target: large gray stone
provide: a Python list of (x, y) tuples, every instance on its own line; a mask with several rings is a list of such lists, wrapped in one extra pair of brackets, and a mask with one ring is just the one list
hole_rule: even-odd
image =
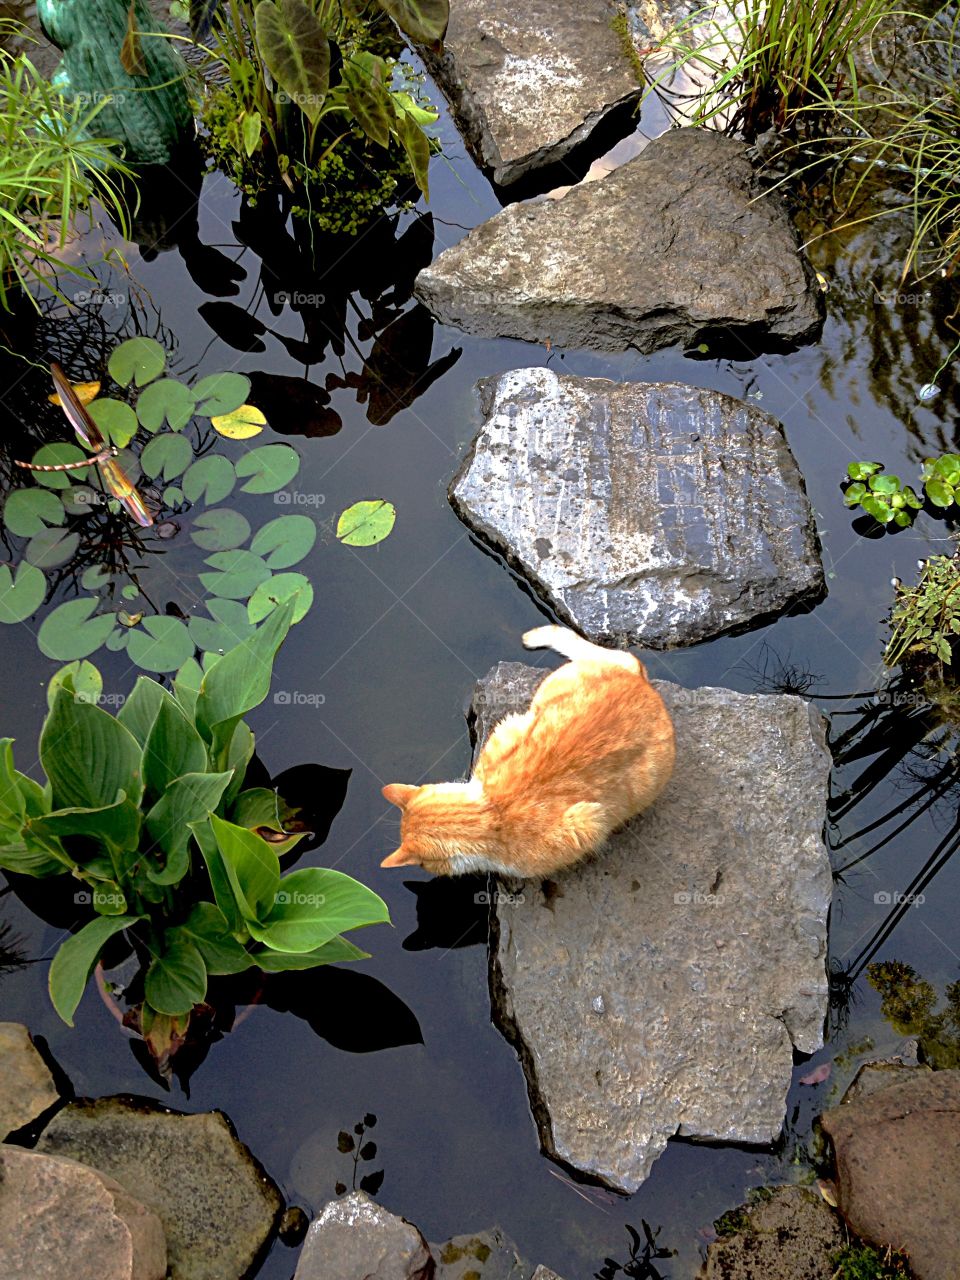
[(820, 1122), (833, 1143), (836, 1159), (838, 1205), (854, 1232), (876, 1244), (906, 1250), (916, 1280), (956, 1280), (960, 1255), (960, 1070), (901, 1069), (874, 1074), (874, 1081), (887, 1087), (854, 1090), (841, 1105), (824, 1113)]
[[(822, 835), (830, 761), (822, 716), (797, 697), (755, 695), (655, 682), (676, 724), (677, 762), (673, 779), (653, 807), (614, 836), (595, 860), (564, 876), (495, 897), (491, 984), (496, 1022), (519, 1050), (544, 1151), (566, 1164), (625, 1192), (637, 1190), (673, 1134), (724, 1142), (769, 1143), (781, 1133), (795, 1048), (808, 1054), (820, 1047), (827, 1004), (826, 925), (833, 881)], [(501, 663), (479, 682), (473, 702), (479, 743), (503, 715), (525, 709), (544, 671), (521, 664)]]
[(84, 1164), (11, 1146), (0, 1148), (0, 1274), (4, 1280), (132, 1280), (164, 1280), (167, 1270), (167, 1252), (161, 1219), (133, 1197), (118, 1183)]
[(38, 1117), (60, 1099), (50, 1071), (34, 1046), (26, 1027), (16, 1022), (1, 1022), (0, 1027), (0, 1141)]
[(601, 180), (574, 186), (562, 199), (513, 204), (470, 232), (417, 276), (416, 292), (439, 319), (481, 336), (506, 336), (563, 346), (648, 352), (670, 345), (738, 335), (773, 344), (798, 342), (815, 338), (821, 326), (821, 296), (802, 257), (784, 205), (777, 194), (761, 195), (743, 145), (719, 134), (697, 129), (678, 129), (655, 140), (642, 153)]
[(75, 1159), (111, 1177), (160, 1217), (166, 1233), (171, 1280), (238, 1280), (250, 1270), (269, 1239), (283, 1203), (278, 1189), (236, 1136), (228, 1119), (220, 1111), (188, 1115), (169, 1111), (156, 1104), (117, 1097), (73, 1102), (56, 1115), (41, 1137), (37, 1150)]
[(424, 51), (427, 64), (448, 99), (465, 141), (479, 164), (492, 172), (493, 182), (506, 187), (543, 166), (556, 164), (587, 139), (614, 110), (623, 112), (625, 133), (634, 128), (629, 109), (641, 96), (642, 84), (617, 29), (618, 8), (611, 0), (580, 0), (575, 4), (533, 0), (521, 5), (508, 0), (459, 0), (451, 6), (450, 20), (441, 56)]
[(839, 1219), (816, 1193), (806, 1188), (794, 1186), (779, 1188), (725, 1217), (717, 1225), (728, 1227), (721, 1239), (710, 1246), (700, 1276), (704, 1280), (832, 1280), (836, 1271), (835, 1256), (846, 1241)]
[(801, 476), (778, 421), (757, 408), (718, 392), (674, 384), (622, 383), (560, 375), (544, 367), (518, 369), (480, 382), (478, 389), (484, 422), (450, 490), (450, 500), (462, 519), (485, 541), (504, 554), (559, 616), (592, 639), (664, 648), (694, 642), (767, 619), (800, 601), (817, 599), (826, 589), (814, 521)]
[(294, 1280), (433, 1280), (435, 1264), (429, 1247), (418, 1229), (406, 1220), (389, 1212), (362, 1192), (354, 1192), (326, 1205), (310, 1227), (301, 1253)]

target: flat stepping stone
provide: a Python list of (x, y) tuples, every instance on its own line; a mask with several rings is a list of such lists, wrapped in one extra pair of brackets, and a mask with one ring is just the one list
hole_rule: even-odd
[(0, 1022), (0, 1141), (32, 1121), (59, 1101), (59, 1094), (49, 1069), (34, 1045), (26, 1027), (16, 1022)]
[(556, 164), (585, 142), (615, 110), (624, 113), (624, 134), (636, 126), (630, 109), (640, 98), (643, 86), (618, 30), (618, 10), (609, 0), (577, 0), (576, 5), (552, 0), (529, 0), (524, 5), (505, 0), (458, 0), (452, 6), (442, 57), (426, 55), (428, 66), (451, 105), (454, 117), (473, 156), (499, 186), (508, 186), (535, 171)]
[(441, 321), (481, 336), (505, 336), (561, 346), (616, 351), (632, 348), (645, 353), (672, 345), (745, 339), (753, 345), (793, 345), (816, 338), (822, 325), (822, 299), (781, 199), (775, 192), (762, 195), (743, 144), (706, 130), (686, 128), (670, 131), (602, 180), (573, 186), (562, 199), (512, 204), (466, 235), (419, 274), (414, 291)]
[[(704, 688), (690, 690), (656, 681), (676, 726), (677, 760), (674, 776), (653, 808), (615, 835), (597, 859), (553, 880), (504, 887), (495, 897), (491, 985), (495, 1020), (519, 1052), (544, 1152), (574, 1169), (626, 1193), (636, 1191), (675, 1134), (718, 1142), (771, 1144), (782, 1131), (795, 1049), (808, 1054), (821, 1047), (828, 1004), (826, 945), (832, 878), (823, 835), (830, 761), (822, 716), (801, 698)], [(473, 702), (479, 745), (502, 716), (525, 710), (545, 671), (516, 663), (501, 663), (478, 683)]]
[(847, 1241), (840, 1220), (817, 1193), (806, 1187), (790, 1186), (775, 1189), (761, 1188), (757, 1200), (724, 1216), (717, 1225), (726, 1227), (721, 1239), (710, 1245), (705, 1263), (698, 1275), (701, 1280), (832, 1280), (836, 1271), (835, 1256)]
[(236, 1135), (227, 1117), (221, 1111), (186, 1115), (147, 1102), (118, 1097), (73, 1102), (58, 1113), (44, 1131), (36, 1149), (82, 1162), (112, 1178), (159, 1217), (166, 1232), (170, 1280), (236, 1280), (250, 1272), (271, 1236), (283, 1204), (279, 1190)]
[(514, 370), (477, 384), (483, 423), (448, 495), (462, 521), (525, 577), (541, 600), (572, 626), (593, 640), (666, 649), (749, 627), (825, 594), (825, 582), (813, 516), (802, 478), (778, 421), (758, 408), (722, 394), (678, 384), (615, 382), (566, 376), (540, 367)]

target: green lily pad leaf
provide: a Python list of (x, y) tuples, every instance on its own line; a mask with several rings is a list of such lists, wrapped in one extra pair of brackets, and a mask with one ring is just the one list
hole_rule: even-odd
[(202, 497), (207, 505), (213, 505), (221, 501), (232, 492), (236, 479), (234, 465), (228, 459), (218, 454), (212, 454), (193, 463), (184, 474), (182, 484), (184, 495), (189, 502), (196, 504)]
[(130, 630), (127, 646), (127, 653), (131, 660), (143, 669), (159, 673), (178, 670), (193, 654), (195, 646), (190, 638), (187, 626), (177, 618), (164, 615), (154, 615), (143, 620), (142, 629)]
[(137, 402), (136, 415), (141, 425), (150, 432), (158, 432), (165, 419), (172, 431), (180, 431), (190, 422), (196, 410), (196, 400), (194, 392), (175, 378), (168, 377), (151, 383), (140, 395)]
[(282, 444), (271, 444), (252, 449), (237, 462), (235, 469), (238, 477), (250, 477), (245, 485), (241, 486), (242, 491), (253, 493), (269, 493), (277, 491), (289, 482), (298, 472), (300, 465), (300, 457), (290, 446)]
[(203, 650), (222, 654), (238, 644), (245, 643), (253, 633), (254, 626), (248, 617), (247, 608), (237, 600), (212, 598), (207, 601), (207, 609), (211, 615), (209, 619), (196, 615), (190, 618), (188, 629), (195, 646)]
[(176, 1016), (188, 1014), (194, 1006), (204, 1000), (207, 988), (207, 971), (200, 952), (194, 944), (184, 939), (170, 946), (149, 965), (144, 982), (144, 993), (149, 1006), (161, 1013)]
[(189, 465), (193, 455), (190, 441), (184, 436), (171, 433), (165, 433), (148, 442), (139, 459), (144, 474), (151, 478), (161, 476), (166, 480), (173, 480), (182, 474)]
[(126, 447), (136, 434), (138, 425), (136, 415), (131, 407), (124, 402), (107, 397), (92, 402), (88, 407), (89, 414), (107, 441), (119, 448)]
[(259, 585), (253, 593), (248, 604), (248, 615), (251, 622), (256, 623), (262, 620), (280, 604), (294, 596), (298, 596), (291, 622), (298, 623), (309, 610), (313, 602), (313, 589), (309, 581), (304, 575), (297, 573), (286, 573), (273, 576)]
[(184, 495), (182, 490), (176, 486), (169, 486), (164, 491), (162, 496), (164, 505), (171, 508), (180, 506), (184, 500)]
[(870, 490), (875, 493), (884, 496), (890, 495), (896, 493), (900, 487), (900, 482), (899, 477), (891, 474), (875, 474), (870, 477), (868, 482)]
[(883, 499), (869, 494), (863, 499), (861, 504), (864, 510), (882, 524), (890, 523), (893, 518), (893, 510)]
[(314, 522), (309, 516), (301, 514), (290, 514), (278, 517), (264, 525), (255, 535), (251, 544), (251, 550), (262, 557), (271, 569), (287, 568), (301, 561), (311, 550), (316, 540), (317, 530)]
[(81, 585), (84, 590), (93, 592), (106, 589), (110, 585), (113, 576), (109, 568), (102, 564), (95, 564), (84, 571), (81, 577)]
[(152, 381), (162, 373), (166, 363), (166, 354), (161, 344), (152, 338), (142, 336), (129, 339), (121, 343), (112, 351), (108, 363), (108, 372), (117, 384), (126, 388), (134, 379), (137, 386), (141, 387)]
[(0, 565), (0, 623), (10, 624), (20, 622), (31, 616), (43, 603), (46, 593), (46, 581), (42, 572), (32, 564), (21, 563), (14, 578), (9, 567), (5, 565)]
[(42, 531), (47, 526), (63, 525), (65, 514), (61, 501), (47, 489), (31, 487), (15, 490), (7, 497), (3, 510), (4, 523), (10, 532), (20, 537), (32, 537)]
[(850, 478), (856, 480), (862, 480), (866, 479), (875, 473), (881, 470), (882, 464), (878, 462), (868, 461), (857, 461), (848, 464), (847, 473)]
[(140, 594), (140, 588), (132, 583), (123, 586), (120, 593), (122, 598), (126, 601), (131, 601), (137, 599)]
[(327, 31), (312, 8), (303, 0), (260, 0), (255, 9), (257, 47), (273, 79), (311, 121), (316, 124), (329, 87), (330, 47)]
[(64, 603), (55, 608), (42, 622), (38, 634), (38, 646), (45, 656), (64, 662), (87, 657), (104, 643), (117, 624), (114, 613), (100, 614), (95, 613), (100, 601), (95, 597), (86, 597)]
[[(81, 461), (89, 455), (72, 442), (59, 442), (43, 446), (32, 458), (34, 465), (55, 466)], [(34, 472), (33, 477), (36, 483), (50, 489), (60, 490), (70, 488), (72, 481), (88, 479), (92, 469), (88, 467), (82, 467), (69, 473), (63, 472)]]
[(126, 649), (130, 634), (129, 630), (122, 627), (118, 627), (115, 631), (111, 632), (104, 643), (104, 647), (111, 652), (119, 652)]
[(192, 390), (197, 402), (196, 414), (208, 417), (230, 414), (244, 404), (250, 392), (251, 386), (250, 380), (244, 375), (234, 372), (224, 372), (207, 376), (199, 381)]
[(396, 510), (392, 503), (383, 500), (365, 500), (353, 504), (339, 516), (336, 531), (336, 537), (347, 546), (365, 547), (375, 545), (387, 537), (393, 529), (396, 518)]
[(227, 438), (237, 440), (250, 439), (261, 433), (267, 423), (266, 417), (260, 409), (250, 404), (244, 404), (229, 414), (212, 416), (211, 423), (217, 432)]
[(71, 515), (86, 515), (103, 504), (104, 499), (102, 493), (85, 484), (76, 484), (65, 490), (61, 490), (59, 500), (65, 513)]
[(64, 682), (68, 680), (75, 696), (79, 700), (95, 704), (99, 703), (103, 685), (102, 677), (96, 666), (84, 659), (70, 663), (60, 668), (51, 679), (47, 688), (47, 707), (52, 710), (57, 691)]
[(248, 599), (259, 585), (270, 577), (270, 570), (262, 559), (248, 550), (231, 550), (217, 553), (206, 558), (206, 563), (219, 572), (199, 574), (200, 580), (206, 590), (214, 595), (235, 599)]
[(934, 478), (930, 478), (924, 482), (924, 490), (927, 496), (934, 505), (941, 508), (946, 508), (952, 505), (954, 500), (954, 493), (951, 487), (941, 480)]
[(53, 528), (43, 530), (32, 538), (27, 545), (24, 552), (24, 559), (39, 568), (51, 568), (66, 562), (71, 558), (79, 546), (80, 538), (79, 533)]
[(190, 532), (190, 537), (195, 544), (206, 550), (215, 551), (227, 550), (236, 548), (246, 541), (250, 534), (250, 525), (248, 520), (239, 512), (226, 508), (218, 508), (200, 514), (194, 519)]

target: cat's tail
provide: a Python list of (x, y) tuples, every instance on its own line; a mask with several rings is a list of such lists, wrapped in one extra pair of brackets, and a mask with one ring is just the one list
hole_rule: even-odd
[(642, 665), (634, 656), (625, 651), (602, 647), (587, 640), (570, 629), (555, 625), (546, 625), (525, 632), (521, 639), (527, 649), (550, 648), (572, 661), (591, 661), (621, 666), (632, 671), (643, 670)]

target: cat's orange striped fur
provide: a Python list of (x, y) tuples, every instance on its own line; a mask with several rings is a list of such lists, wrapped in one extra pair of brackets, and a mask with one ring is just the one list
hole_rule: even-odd
[(495, 728), (481, 752), (469, 782), (416, 785), (392, 784), (383, 788), (384, 798), (401, 808), (401, 845), (380, 864), (386, 867), (418, 865), (439, 876), (489, 870), (526, 878), (541, 878), (572, 866), (599, 848), (613, 831), (654, 802), (671, 776), (675, 752), (673, 726), (662, 699), (652, 687), (641, 662), (626, 652), (601, 648), (560, 626), (544, 626), (525, 633), (522, 640), (527, 648), (551, 647), (570, 660), (542, 681), (526, 713), (508, 715)]

